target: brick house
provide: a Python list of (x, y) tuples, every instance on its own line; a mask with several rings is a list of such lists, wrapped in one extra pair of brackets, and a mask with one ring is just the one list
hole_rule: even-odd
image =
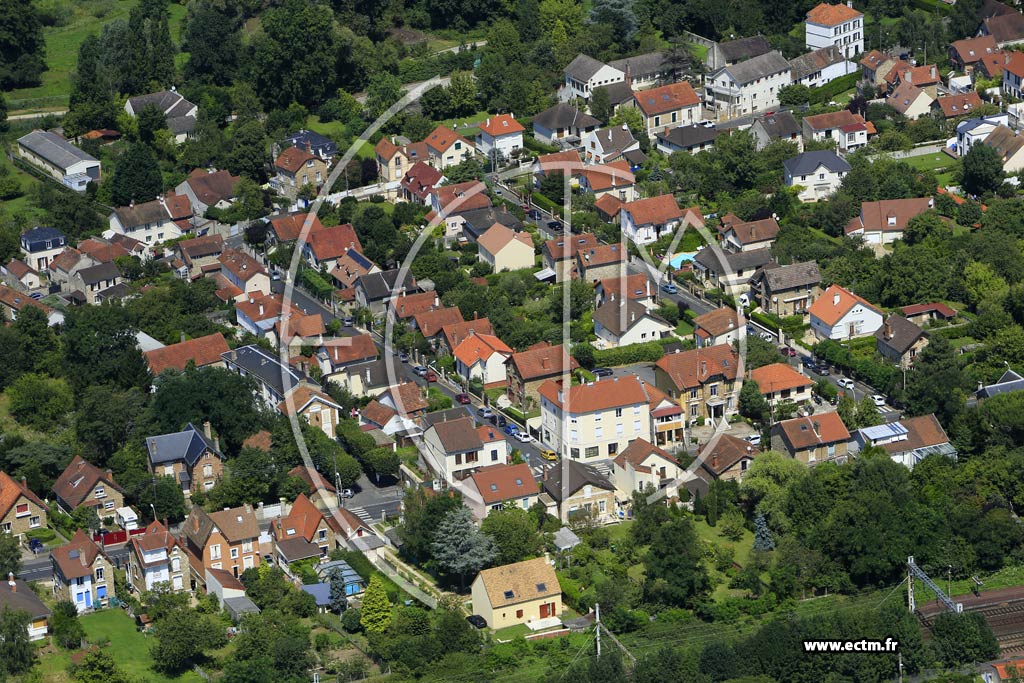
[(809, 465), (832, 460), (844, 461), (848, 453), (851, 436), (847, 428), (836, 412), (826, 412), (810, 416), (781, 421), (772, 427), (772, 449), (785, 453), (804, 464)]
[(896, 364), (902, 369), (908, 369), (912, 366), (917, 355), (929, 343), (922, 328), (902, 316), (893, 314), (888, 317), (882, 327), (875, 332), (876, 343), (879, 354), (888, 360)]
[(539, 387), (546, 379), (560, 379), (566, 361), (569, 365), (568, 369), (571, 373), (579, 367), (579, 363), (563, 349), (562, 345), (552, 346), (544, 341), (524, 351), (512, 354), (506, 362), (507, 370), (506, 396), (517, 406), (522, 406), (529, 402), (535, 405), (539, 404)]
[(24, 476), (19, 482), (0, 470), (0, 532), (11, 533), (21, 540), (29, 530), (45, 528), (47, 524), (47, 508), (45, 503), (28, 488)]
[(735, 394), (737, 374), (738, 358), (731, 345), (720, 345), (665, 355), (655, 365), (655, 385), (684, 409), (685, 417), (691, 424), (702, 419), (720, 419), (734, 414), (738, 408)]
[(307, 185), (319, 192), (328, 175), (328, 167), (326, 162), (303, 148), (292, 147), (283, 151), (274, 162), (275, 175), (270, 180), (270, 186), (279, 194), (293, 201), (297, 198), (299, 191)]
[(193, 573), (200, 575), (201, 582), (205, 582), (205, 569), (224, 569), (237, 577), (247, 569), (259, 566), (261, 562), (259, 543), (260, 527), (251, 505), (245, 506), (209, 513), (197, 506), (193, 507), (183, 527), (187, 550), (194, 555), (198, 563), (193, 561)]
[(180, 432), (145, 438), (150, 473), (161, 476), (172, 476), (180, 485), (187, 499), (193, 491), (201, 490), (208, 491), (221, 479), (224, 457), (219, 448), (219, 438), (211, 437), (210, 426), (207, 421), (202, 432), (190, 423)]
[(708, 442), (698, 454), (703, 473), (716, 480), (729, 481), (735, 480), (741, 482), (758, 452), (748, 441), (724, 433)]
[(131, 537), (128, 546), (128, 563), (126, 573), (127, 584), (137, 592), (152, 591), (156, 585), (165, 585), (175, 591), (186, 590), (186, 580), (189, 574), (189, 559), (182, 541), (171, 534), (164, 525), (157, 520), (145, 528), (145, 533)]
[(86, 461), (80, 456), (76, 456), (54, 483), (53, 488), (59, 506), (68, 514), (81, 505), (95, 507), (100, 518), (112, 517), (117, 509), (124, 506), (124, 490), (115, 482), (111, 469), (103, 470)]

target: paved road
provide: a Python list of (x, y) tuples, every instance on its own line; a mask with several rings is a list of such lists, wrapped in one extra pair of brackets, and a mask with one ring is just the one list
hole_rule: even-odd
[(678, 287), (676, 294), (670, 294), (660, 290), (660, 286), (667, 276), (658, 273), (656, 269), (652, 269), (650, 265), (645, 262), (637, 263), (631, 262), (627, 268), (629, 273), (638, 273), (647, 274), (659, 287), (659, 294), (662, 300), (668, 300), (678, 303), (682, 303), (688, 308), (699, 315), (715, 310), (718, 306), (713, 303), (692, 294), (682, 286)]
[[(296, 286), (292, 291), (292, 304), (307, 314), (319, 314), (323, 320), (325, 325), (329, 324), (332, 320), (339, 319), (328, 307)], [(283, 293), (286, 285), (283, 281), (278, 280), (271, 283), (271, 291), (277, 293)], [(344, 336), (350, 336), (355, 333), (352, 328), (348, 328), (342, 327), (339, 333)]]
[(488, 40), (479, 40), (467, 45), (460, 45), (434, 52), (433, 55), (438, 55), (446, 53), (456, 53), (463, 50), (476, 49), (486, 46)]
[(404, 494), (403, 486), (396, 482), (390, 482), (383, 486), (378, 486), (363, 473), (353, 489), (355, 495), (351, 498), (342, 501), (343, 506), (348, 509), (366, 522), (373, 522), (380, 521), (383, 516), (397, 516), (401, 510), (401, 504)]
[[(450, 76), (446, 76), (435, 79), (429, 79), (426, 81), (403, 84), (402, 89), (403, 95), (418, 86), (424, 83), (435, 80), (438, 81), (441, 86), (447, 86), (450, 82)], [(366, 93), (358, 93), (353, 97), (361, 104), (365, 104), (367, 95)]]
[(18, 120), (28, 120), (42, 118), (46, 116), (62, 116), (67, 114), (67, 110), (56, 110), (58, 111), (41, 112), (31, 113), (12, 115), (7, 117), (7, 120), (11, 121)]
[(52, 562), (49, 553), (30, 560), (23, 562), (18, 577), (27, 582), (48, 580), (52, 579)]

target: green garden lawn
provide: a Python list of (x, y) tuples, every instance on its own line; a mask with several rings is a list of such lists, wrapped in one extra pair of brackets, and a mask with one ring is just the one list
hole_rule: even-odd
[(152, 659), (149, 652), (154, 638), (143, 634), (136, 629), (134, 621), (122, 609), (107, 609), (81, 617), (81, 622), (85, 630), (87, 640), (91, 643), (109, 642), (107, 649), (121, 668), (133, 677), (156, 683), (161, 683), (175, 681), (179, 683), (201, 683), (202, 679), (196, 673), (189, 671), (176, 678), (168, 678), (152, 670)]

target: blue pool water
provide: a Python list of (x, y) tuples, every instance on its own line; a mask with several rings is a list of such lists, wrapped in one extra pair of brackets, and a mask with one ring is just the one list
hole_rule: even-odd
[(672, 257), (669, 261), (670, 266), (674, 269), (677, 269), (681, 267), (682, 263), (692, 261), (694, 258), (697, 252), (693, 252), (687, 253), (681, 252)]

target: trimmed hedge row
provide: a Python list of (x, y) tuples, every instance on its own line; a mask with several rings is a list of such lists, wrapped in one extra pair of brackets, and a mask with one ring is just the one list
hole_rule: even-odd
[(859, 71), (838, 78), (822, 86), (810, 89), (810, 104), (820, 104), (829, 102), (836, 96), (855, 87), (861, 76)]
[[(594, 355), (595, 366), (601, 367), (626, 365), (643, 362), (655, 362), (665, 355), (664, 343), (669, 343), (661, 340), (609, 349), (595, 350)], [(676, 341), (673, 337), (668, 341)]]
[(780, 331), (781, 325), (781, 321), (776, 316), (757, 311), (752, 311), (747, 317), (763, 326), (776, 332)]

